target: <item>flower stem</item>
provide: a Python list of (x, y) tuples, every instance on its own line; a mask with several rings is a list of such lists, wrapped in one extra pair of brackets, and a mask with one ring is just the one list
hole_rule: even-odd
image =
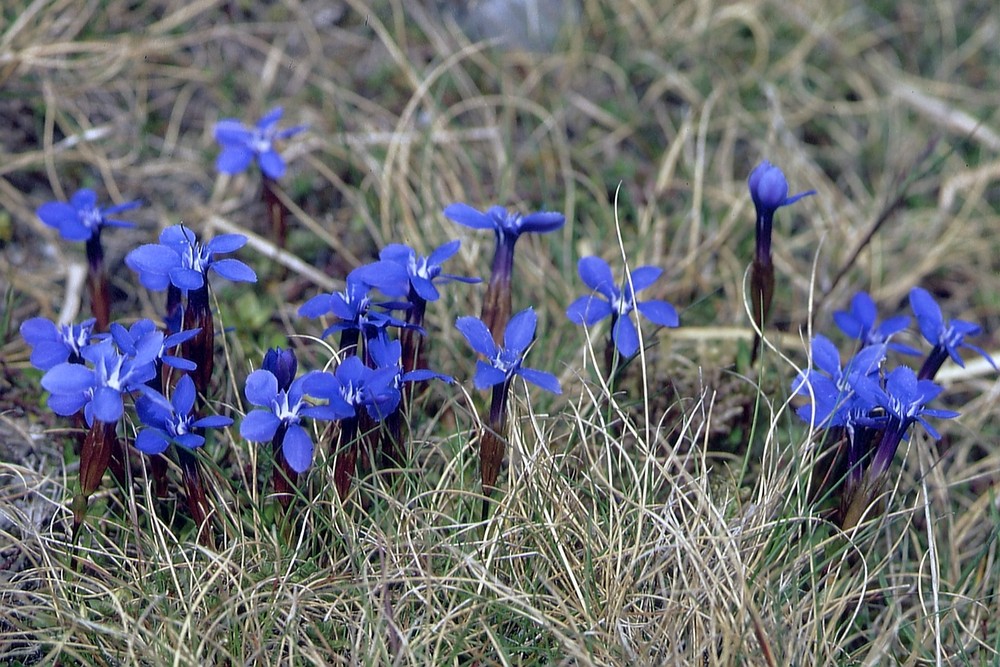
[(110, 293), (106, 268), (104, 262), (104, 254), (100, 236), (100, 231), (98, 228), (86, 242), (86, 252), (88, 260), (88, 274), (87, 281), (92, 313), (96, 321), (94, 331), (103, 332), (108, 331), (110, 323)]
[(498, 238), (492, 268), (491, 276), (484, 299), (481, 318), (491, 332), (496, 343), (501, 346), (503, 335), (512, 312), (511, 278), (513, 269), (515, 237)]
[(263, 186), (262, 191), (262, 199), (266, 209), (274, 243), (281, 249), (285, 249), (287, 238), (287, 210), (277, 194), (277, 182), (266, 175), (262, 175)]
[(287, 428), (287, 423), (281, 422), (272, 440), (272, 450), (274, 459), (272, 479), (275, 495), (283, 510), (287, 512), (295, 495), (295, 485), (297, 481), (298, 475), (290, 466), (283, 452), (283, 443)]
[(340, 444), (335, 461), (334, 474), (334, 483), (341, 501), (345, 500), (349, 492), (357, 460), (357, 440), (359, 417), (351, 417), (341, 421)]
[(184, 317), (184, 329), (200, 328), (199, 333), (182, 345), (183, 357), (196, 362), (197, 368), (191, 373), (201, 402), (208, 395), (211, 378), (214, 367), (214, 323), (208, 296), (208, 287), (206, 282), (200, 289), (189, 291)]

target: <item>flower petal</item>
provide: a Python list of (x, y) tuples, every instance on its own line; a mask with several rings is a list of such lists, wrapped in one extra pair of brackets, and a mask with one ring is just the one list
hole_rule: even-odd
[(493, 219), (486, 214), (464, 203), (455, 203), (446, 207), (443, 212), (445, 216), (454, 222), (475, 229), (494, 229), (495, 225)]
[(590, 326), (611, 315), (613, 311), (609, 302), (602, 299), (596, 295), (588, 295), (577, 298), (567, 309), (567, 316), (574, 324)]
[(555, 394), (561, 394), (561, 387), (557, 378), (550, 373), (530, 368), (522, 368), (515, 372), (527, 381), (532, 383), (545, 390)]
[(523, 234), (527, 232), (540, 233), (548, 233), (556, 230), (562, 227), (565, 222), (565, 217), (562, 213), (554, 212), (539, 211), (531, 213), (521, 217), (519, 225), (519, 232)]
[(258, 161), (262, 172), (269, 178), (273, 180), (279, 180), (285, 173), (286, 169), (286, 165), (279, 153), (273, 150), (269, 150), (264, 152), (258, 156)]
[(511, 317), (504, 333), (504, 348), (519, 355), (529, 346), (533, 339), (537, 325), (537, 316), (533, 309), (529, 307)]
[(286, 460), (294, 471), (301, 474), (308, 470), (312, 462), (314, 446), (310, 436), (300, 425), (292, 424), (287, 428), (282, 446), (282, 451)]
[(478, 389), (486, 389), (506, 381), (507, 377), (506, 373), (482, 361), (477, 361), (476, 371), (474, 379), (474, 386)]
[(73, 393), (84, 391), (94, 386), (95, 380), (94, 371), (81, 364), (62, 363), (48, 370), (41, 380), (42, 387), (53, 394)]
[(245, 387), (245, 394), (247, 399), (254, 405), (264, 407), (270, 407), (271, 402), (275, 400), (278, 390), (278, 384), (276, 376), (268, 370), (256, 370), (247, 377)]
[(268, 442), (272, 440), (281, 422), (271, 411), (264, 409), (258, 409), (250, 412), (244, 417), (240, 425), (240, 434), (242, 438), (252, 442)]
[(675, 327), (679, 326), (679, 317), (676, 310), (672, 305), (665, 301), (659, 300), (651, 300), (638, 303), (637, 308), (644, 316), (652, 322), (658, 325), (668, 327)]
[[(637, 268), (631, 272), (631, 289), (633, 295), (650, 286), (662, 275), (663, 270), (658, 267), (652, 266), (644, 266)], [(626, 289), (628, 289), (628, 283), (626, 283)]]
[(234, 282), (248, 282), (253, 283), (257, 282), (257, 277), (255, 272), (248, 265), (241, 261), (236, 259), (222, 259), (216, 261), (211, 264), (210, 268), (223, 277)]
[(165, 433), (155, 428), (148, 427), (140, 430), (137, 434), (133, 444), (140, 451), (148, 455), (154, 455), (159, 454), (165, 451), (169, 445), (169, 441)]
[(497, 347), (486, 325), (479, 318), (465, 316), (457, 318), (455, 326), (462, 333), (471, 346), (476, 352), (490, 358), (497, 356), (498, 351)]
[(616, 345), (621, 356), (628, 358), (633, 356), (638, 352), (640, 343), (637, 330), (630, 317), (623, 316), (618, 318), (612, 331), (612, 338)]
[(249, 148), (242, 144), (224, 145), (216, 161), (216, 169), (218, 172), (233, 175), (244, 172), (249, 166), (253, 160), (254, 154)]

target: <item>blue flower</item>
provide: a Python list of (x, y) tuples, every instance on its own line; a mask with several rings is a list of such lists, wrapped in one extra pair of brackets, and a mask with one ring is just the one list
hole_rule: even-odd
[(631, 272), (631, 280), (626, 277), (621, 290), (615, 282), (609, 264), (598, 256), (584, 257), (578, 262), (578, 273), (586, 285), (603, 296), (606, 300), (598, 298), (594, 295), (583, 296), (574, 301), (567, 310), (567, 317), (576, 324), (590, 326), (610, 315), (612, 322), (611, 336), (621, 355), (627, 358), (633, 356), (639, 350), (639, 335), (630, 315), (635, 308), (654, 324), (669, 327), (679, 326), (679, 318), (674, 306), (662, 300), (637, 301), (635, 294), (651, 285), (663, 274), (661, 269), (651, 266), (642, 266)]
[(778, 208), (790, 205), (807, 196), (815, 194), (814, 189), (788, 197), (788, 182), (781, 169), (764, 160), (752, 171), (748, 179), (748, 186), (756, 210), (757, 256), (760, 261), (770, 261), (771, 234), (774, 214)]
[(280, 428), (283, 428), (282, 452), (290, 467), (297, 473), (305, 472), (312, 463), (314, 445), (308, 432), (300, 424), (304, 417), (321, 420), (336, 420), (352, 415), (340, 404), (314, 406), (306, 401), (304, 387), (317, 372), (309, 373), (293, 381), (286, 390), (280, 389), (278, 378), (270, 370), (260, 369), (250, 374), (246, 379), (245, 394), (250, 403), (259, 407), (246, 415), (240, 426), (240, 436), (251, 442), (268, 442), (274, 439)]
[(133, 209), (141, 205), (140, 201), (132, 201), (117, 205), (101, 208), (97, 207), (97, 197), (95, 191), (88, 189), (81, 189), (72, 195), (69, 203), (59, 202), (49, 202), (40, 206), (36, 212), (43, 223), (58, 230), (63, 239), (70, 241), (87, 241), (99, 233), (103, 227), (133, 227), (134, 223), (109, 217), (117, 213)]
[(345, 291), (328, 294), (320, 294), (310, 299), (299, 308), (298, 315), (309, 318), (318, 318), (330, 313), (337, 317), (337, 321), (323, 332), (323, 338), (337, 331), (356, 331), (364, 333), (366, 338), (374, 337), (388, 326), (407, 327), (405, 323), (384, 312), (373, 310), (373, 306), (392, 308), (406, 305), (394, 303), (374, 303), (369, 295), (372, 288), (377, 287), (386, 293), (399, 295), (399, 289), (408, 290), (408, 281), (405, 269), (397, 263), (389, 261), (380, 261), (356, 269), (347, 276)]
[(554, 231), (562, 227), (565, 222), (565, 217), (562, 213), (541, 211), (523, 215), (510, 211), (500, 206), (494, 206), (483, 212), (463, 203), (454, 203), (444, 209), (444, 215), (456, 223), (475, 229), (492, 229), (495, 233), (499, 243), (513, 242), (522, 234), (527, 232), (546, 233)]
[(345, 405), (350, 407), (352, 416), (363, 407), (375, 421), (380, 421), (396, 410), (401, 397), (397, 384), (399, 375), (396, 367), (388, 367), (374, 370), (364, 365), (357, 356), (345, 358), (334, 373), (313, 373), (305, 386), (306, 393), (315, 398), (329, 401), (330, 405), (341, 411)]
[(430, 302), (436, 301), (440, 296), (434, 282), (443, 283), (451, 281), (457, 281), (471, 284), (481, 282), (480, 278), (466, 277), (443, 273), (442, 264), (456, 253), (460, 246), (460, 240), (454, 240), (438, 247), (427, 257), (418, 256), (411, 247), (401, 244), (389, 244), (380, 253), (380, 259), (394, 262), (406, 268), (411, 288), (422, 300)]
[(81, 355), (88, 365), (65, 363), (54, 366), (42, 377), (41, 385), (51, 393), (47, 404), (57, 414), (68, 417), (83, 408), (88, 425), (92, 425), (95, 419), (104, 423), (113, 423), (120, 419), (124, 411), (122, 394), (145, 389), (144, 384), (155, 377), (155, 360), (162, 349), (163, 335), (158, 332), (143, 337), (140, 344), (131, 355), (122, 354), (115, 348), (114, 341), (109, 338), (83, 348)]
[(863, 346), (887, 344), (888, 348), (909, 355), (920, 355), (919, 351), (909, 346), (889, 342), (892, 336), (904, 330), (909, 326), (910, 318), (906, 316), (899, 316), (887, 319), (881, 325), (876, 325), (877, 319), (877, 311), (875, 303), (867, 293), (863, 291), (856, 294), (851, 301), (850, 311), (836, 311), (833, 315), (834, 320), (838, 327), (850, 338), (860, 341)]
[(484, 389), (508, 382), (517, 375), (547, 391), (557, 394), (561, 394), (561, 388), (556, 377), (550, 373), (522, 366), (527, 349), (533, 340), (537, 324), (537, 317), (533, 309), (529, 308), (513, 315), (505, 329), (502, 347), (496, 344), (489, 329), (480, 319), (473, 317), (461, 317), (457, 319), (456, 326), (474, 350), (485, 357), (486, 361), (477, 361), (477, 368), (474, 380), (475, 388)]
[[(152, 320), (146, 319), (140, 319), (127, 329), (118, 323), (112, 323), (110, 327), (110, 333), (119, 349), (127, 355), (134, 355), (145, 337), (158, 335), (158, 328)], [(172, 368), (185, 371), (194, 371), (198, 365), (193, 361), (172, 355), (167, 352), (195, 337), (201, 329), (192, 329), (179, 332), (165, 337), (161, 336), (162, 344), (156, 358)]]
[(950, 356), (953, 361), (964, 368), (964, 362), (958, 352), (958, 348), (968, 348), (981, 355), (996, 369), (996, 365), (988, 353), (982, 349), (965, 341), (965, 337), (978, 335), (981, 331), (979, 326), (971, 322), (955, 319), (946, 324), (939, 306), (927, 290), (915, 286), (908, 297), (922, 335), (934, 347), (920, 370), (919, 376), (922, 380), (932, 378), (940, 368), (946, 358)]
[(30, 362), (33, 367), (45, 371), (65, 362), (84, 363), (80, 351), (90, 343), (93, 335), (93, 328), (96, 320), (92, 318), (75, 325), (57, 325), (44, 317), (36, 317), (25, 321), (20, 327), (20, 332), (23, 338), (32, 348)]
[(220, 173), (235, 174), (245, 171), (255, 158), (265, 176), (272, 179), (280, 179), (285, 172), (285, 163), (274, 147), (274, 141), (288, 138), (304, 130), (304, 125), (282, 130), (277, 130), (277, 124), (283, 114), (282, 107), (276, 107), (270, 111), (251, 128), (246, 126), (237, 119), (223, 119), (216, 123), (214, 130), (215, 139), (221, 145), (222, 151), (217, 158), (216, 167)]
[(182, 225), (176, 225), (166, 229), (160, 234), (160, 244), (147, 244), (133, 250), (126, 256), (125, 263), (139, 274), (140, 282), (149, 289), (156, 291), (164, 290), (172, 284), (184, 292), (201, 289), (204, 284), (209, 269), (229, 280), (243, 282), (256, 282), (257, 278), (253, 270), (243, 262), (235, 259), (217, 259), (216, 255), (233, 252), (246, 245), (246, 237), (239, 234), (229, 234), (217, 236), (207, 243), (198, 242), (194, 232)]
[(172, 443), (187, 449), (196, 449), (205, 443), (205, 437), (194, 431), (198, 429), (227, 427), (234, 422), (230, 417), (215, 415), (196, 419), (191, 413), (196, 397), (196, 393), (193, 380), (187, 375), (183, 375), (177, 383), (169, 400), (157, 391), (147, 390), (136, 400), (136, 412), (140, 420), (145, 427), (139, 430), (134, 443), (135, 447), (146, 454), (153, 455), (161, 453)]
[(803, 420), (821, 427), (851, 426), (857, 417), (867, 414), (875, 405), (873, 401), (861, 397), (857, 391), (859, 386), (870, 382), (876, 385), (880, 367), (886, 356), (886, 345), (874, 345), (862, 349), (842, 368), (838, 350), (831, 341), (822, 335), (818, 335), (813, 338), (811, 345), (813, 369), (800, 372), (792, 386), (792, 393), (796, 395), (812, 395), (814, 404), (801, 406), (795, 413)]
[(926, 416), (945, 419), (957, 417), (959, 413), (953, 411), (927, 408), (927, 404), (941, 393), (942, 387), (927, 379), (920, 379), (912, 369), (904, 366), (896, 368), (886, 376), (884, 389), (876, 383), (866, 383), (856, 388), (865, 400), (884, 409), (887, 416), (883, 419), (887, 424), (867, 473), (872, 478), (879, 477), (887, 471), (898, 447), (911, 425), (918, 422), (934, 440), (939, 439), (941, 435), (927, 422)]

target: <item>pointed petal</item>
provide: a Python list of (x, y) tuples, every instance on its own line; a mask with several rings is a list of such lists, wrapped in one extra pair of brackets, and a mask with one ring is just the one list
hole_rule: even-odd
[(258, 159), (261, 170), (266, 176), (274, 180), (278, 180), (285, 174), (286, 168), (286, 164), (277, 151), (273, 150), (269, 150), (259, 155)]
[(578, 272), (582, 280), (588, 287), (605, 295), (610, 299), (613, 295), (611, 290), (615, 288), (614, 278), (609, 265), (602, 258), (595, 256), (588, 256), (580, 259), (578, 263)]
[(441, 245), (430, 254), (427, 259), (429, 265), (434, 266), (439, 266), (456, 254), (460, 247), (461, 241), (457, 239)]
[(620, 354), (626, 358), (632, 357), (638, 352), (640, 343), (638, 333), (635, 326), (630, 317), (623, 316), (618, 318), (612, 331), (612, 338), (616, 345)]
[[(653, 284), (663, 273), (661, 268), (653, 266), (644, 266), (635, 269), (631, 274), (632, 284), (632, 293), (633, 295)], [(626, 289), (628, 287), (626, 282)]]
[(565, 222), (565, 217), (562, 213), (554, 212), (539, 211), (525, 215), (520, 219), (519, 230), (520, 233), (532, 232), (537, 233), (548, 233), (556, 230), (562, 227)]
[(926, 340), (933, 345), (938, 344), (944, 325), (943, 317), (939, 306), (927, 290), (915, 286), (910, 292), (909, 299), (912, 309), (917, 319), (919, 329)]
[(637, 304), (638, 310), (648, 319), (652, 322), (658, 325), (668, 327), (675, 327), (679, 326), (679, 318), (675, 308), (666, 301), (658, 300), (650, 300), (652, 301), (641, 302)]
[(537, 316), (533, 309), (529, 307), (511, 317), (507, 325), (504, 335), (504, 349), (520, 355), (528, 347), (533, 339), (537, 325)]
[(445, 216), (454, 222), (475, 229), (493, 229), (495, 225), (491, 217), (484, 213), (479, 211), (468, 205), (463, 203), (455, 203), (446, 207), (443, 212)]
[(257, 122), (256, 126), (262, 130), (266, 130), (277, 123), (281, 118), (283, 114), (283, 106), (276, 106), (270, 110)]
[(257, 277), (254, 271), (242, 261), (234, 259), (221, 259), (212, 263), (210, 268), (223, 277), (234, 282), (248, 282), (253, 283), (257, 282)]
[(495, 357), (498, 351), (497, 347), (488, 329), (484, 323), (476, 317), (459, 317), (456, 321), (456, 327), (464, 336), (474, 350), (479, 353), (489, 358)]
[(613, 311), (609, 302), (596, 295), (581, 296), (573, 302), (567, 309), (567, 316), (574, 324), (581, 325), (591, 326), (599, 321), (611, 315)]
[(482, 361), (477, 361), (475, 377), (474, 378), (474, 386), (478, 389), (486, 389), (503, 382), (507, 379), (506, 373)]
[(561, 387), (556, 377), (550, 373), (530, 368), (521, 368), (516, 372), (527, 381), (532, 383), (545, 390), (555, 394), (561, 394)]

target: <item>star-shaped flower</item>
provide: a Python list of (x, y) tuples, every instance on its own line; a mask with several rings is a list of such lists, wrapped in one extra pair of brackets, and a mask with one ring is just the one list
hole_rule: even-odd
[(151, 455), (162, 453), (172, 443), (190, 450), (200, 447), (206, 442), (204, 436), (196, 432), (198, 429), (227, 427), (234, 422), (231, 418), (218, 415), (213, 415), (197, 419), (191, 412), (197, 397), (193, 381), (188, 375), (183, 375), (177, 383), (169, 400), (157, 391), (147, 390), (136, 400), (136, 412), (144, 427), (138, 433), (134, 443), (136, 448), (145, 453)]
[(42, 205), (36, 211), (39, 218), (47, 225), (57, 229), (66, 241), (88, 241), (104, 227), (133, 227), (135, 223), (110, 217), (117, 213), (133, 209), (141, 205), (140, 201), (132, 201), (117, 205), (101, 208), (97, 206), (97, 195), (92, 189), (81, 189), (72, 195), (69, 203), (61, 202), (49, 202)]
[(245, 171), (252, 161), (256, 160), (265, 176), (275, 180), (281, 178), (285, 172), (286, 164), (274, 147), (274, 141), (286, 139), (304, 130), (305, 126), (298, 126), (278, 131), (277, 124), (283, 114), (282, 107), (276, 107), (270, 111), (252, 127), (248, 127), (237, 119), (223, 119), (216, 123), (214, 130), (215, 139), (223, 148), (216, 162), (216, 168), (220, 173), (235, 174)]
[(662, 270), (652, 266), (640, 267), (631, 272), (631, 281), (627, 276), (621, 288), (615, 283), (609, 264), (598, 256), (584, 257), (578, 262), (578, 272), (584, 283), (604, 298), (599, 298), (595, 295), (583, 296), (574, 301), (567, 310), (567, 317), (576, 324), (590, 326), (605, 318), (610, 316), (612, 321), (612, 339), (623, 357), (632, 357), (639, 350), (639, 335), (630, 313), (636, 309), (652, 322), (661, 326), (674, 327), (679, 325), (678, 315), (674, 307), (666, 301), (659, 300), (637, 301), (635, 294), (648, 287), (660, 277)]
[(126, 256), (125, 263), (139, 274), (140, 282), (149, 289), (156, 291), (164, 290), (171, 284), (185, 292), (203, 288), (209, 269), (229, 280), (243, 282), (257, 282), (256, 273), (242, 261), (229, 258), (219, 259), (217, 255), (233, 252), (243, 247), (247, 241), (245, 236), (238, 234), (218, 235), (206, 243), (199, 242), (193, 231), (183, 225), (176, 225), (166, 229), (160, 234), (160, 244), (147, 244), (133, 250)]
[(561, 394), (561, 387), (556, 377), (550, 373), (522, 366), (528, 346), (533, 340), (537, 324), (537, 317), (533, 309), (529, 308), (514, 315), (510, 320), (504, 332), (503, 346), (499, 346), (495, 343), (491, 333), (487, 327), (480, 319), (473, 317), (461, 317), (457, 319), (456, 326), (474, 350), (485, 357), (486, 361), (478, 360), (474, 381), (476, 388), (484, 389), (510, 381), (516, 374), (547, 391), (557, 394)]
[(24, 321), (19, 329), (23, 338), (32, 348), (30, 362), (33, 367), (44, 371), (64, 362), (83, 363), (81, 350), (90, 343), (93, 336), (93, 330), (96, 320), (92, 318), (78, 324), (70, 325), (58, 325), (43, 317), (35, 317)]

